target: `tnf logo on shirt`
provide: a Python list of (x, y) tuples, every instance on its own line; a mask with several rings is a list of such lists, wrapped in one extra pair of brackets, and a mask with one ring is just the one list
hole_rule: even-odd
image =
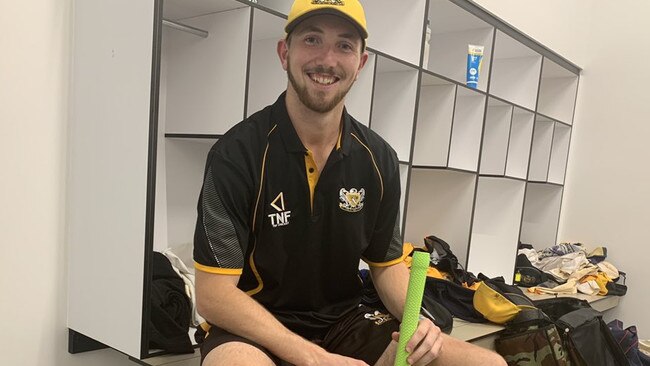
[(272, 213), (267, 216), (271, 219), (271, 224), (274, 228), (276, 227), (285, 226), (289, 224), (289, 220), (291, 211), (285, 210), (285, 205), (284, 201), (283, 192), (281, 192), (270, 204), (278, 213)]
[(358, 192), (356, 188), (351, 188), (349, 191), (342, 187), (339, 192), (339, 197), (340, 201), (339, 206), (342, 210), (349, 212), (358, 212), (363, 208), (364, 204), (365, 193), (365, 189), (361, 188)]

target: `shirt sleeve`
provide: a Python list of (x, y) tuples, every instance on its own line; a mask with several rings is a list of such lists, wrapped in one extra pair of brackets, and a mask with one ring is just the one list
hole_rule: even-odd
[(399, 214), (400, 198), (401, 193), (399, 167), (395, 157), (395, 162), (387, 177), (383, 196), (370, 244), (363, 254), (362, 259), (371, 266), (389, 266), (403, 261), (403, 245), (400, 232)]
[(243, 164), (236, 162), (237, 156), (229, 156), (221, 152), (215, 145), (208, 156), (204, 178), (197, 209), (197, 219), (194, 238), (194, 255), (195, 267), (200, 270), (212, 273), (238, 275), (242, 273), (244, 266), (244, 260), (250, 233), (250, 225), (252, 194), (253, 189), (251, 179), (243, 170)]

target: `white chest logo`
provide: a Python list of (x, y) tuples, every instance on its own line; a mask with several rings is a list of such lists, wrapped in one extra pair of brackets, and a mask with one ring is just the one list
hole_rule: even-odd
[(365, 193), (365, 189), (362, 188), (358, 190), (355, 188), (351, 188), (349, 191), (342, 187), (339, 192), (339, 197), (340, 201), (339, 206), (342, 210), (349, 212), (358, 212), (363, 208), (364, 204)]
[(271, 224), (274, 228), (276, 227), (285, 226), (289, 224), (289, 220), (291, 213), (291, 211), (285, 209), (285, 205), (283, 193), (282, 191), (270, 204), (272, 208), (273, 208), (278, 212), (269, 214), (268, 217), (270, 218)]

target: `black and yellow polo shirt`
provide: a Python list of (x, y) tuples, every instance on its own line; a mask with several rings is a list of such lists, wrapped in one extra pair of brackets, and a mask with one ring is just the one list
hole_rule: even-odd
[(400, 190), (399, 168), (396, 153), (382, 138), (344, 112), (340, 139), (321, 172), (317, 172), (310, 153), (302, 144), (289, 118), (283, 93), (275, 103), (234, 126), (212, 148), (208, 156), (203, 186), (198, 205), (198, 215), (194, 243), (194, 258), (196, 269), (212, 273), (241, 275), (238, 286), (263, 305), (291, 330), (303, 335), (326, 328), (359, 303), (361, 289), (358, 268), (360, 258), (372, 266), (388, 266), (402, 261), (402, 245), (398, 226)]

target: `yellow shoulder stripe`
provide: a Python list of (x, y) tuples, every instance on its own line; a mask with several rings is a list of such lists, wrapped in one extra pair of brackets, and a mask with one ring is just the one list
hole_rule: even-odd
[(216, 274), (231, 275), (241, 275), (243, 271), (243, 269), (231, 268), (224, 268), (212, 267), (203, 265), (196, 262), (194, 262), (194, 266), (195, 268), (204, 272)]

